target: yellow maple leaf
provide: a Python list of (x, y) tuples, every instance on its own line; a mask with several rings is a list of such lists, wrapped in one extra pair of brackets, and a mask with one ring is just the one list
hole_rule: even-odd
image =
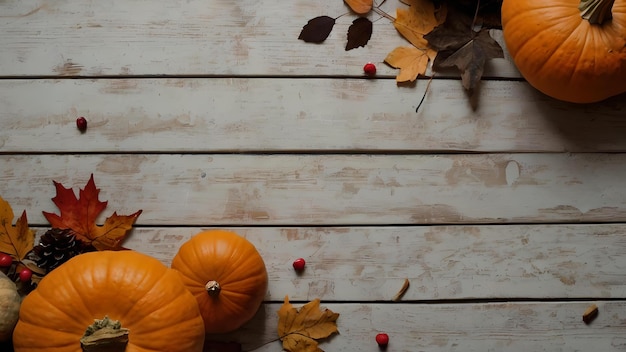
[(34, 244), (34, 232), (28, 226), (25, 210), (16, 222), (15, 226), (12, 226), (14, 215), (13, 211), (8, 202), (1, 198), (0, 199), (0, 252), (8, 254), (16, 261), (21, 262), (33, 248)]
[(333, 334), (338, 332), (336, 321), (340, 315), (328, 309), (320, 310), (320, 300), (316, 299), (306, 304), (299, 309), (293, 307), (289, 301), (288, 296), (285, 296), (284, 303), (281, 307), (278, 312), (279, 319), (278, 324), (278, 334), (283, 344), (283, 349), (292, 352), (324, 352), (318, 346), (317, 340), (325, 338)]
[(366, 14), (372, 9), (373, 5), (373, 0), (344, 0), (345, 3), (356, 13), (361, 15)]
[(432, 31), (439, 21), (435, 15), (435, 8), (432, 0), (407, 0), (409, 1), (402, 1), (411, 6), (407, 9), (397, 9), (396, 14), (396, 19), (393, 23), (398, 32), (417, 48), (424, 48), (429, 44), (422, 36)]
[(429, 60), (433, 60), (437, 53), (437, 52), (429, 48), (420, 49), (413, 47), (398, 47), (388, 54), (384, 61), (395, 68), (399, 68), (401, 70), (396, 77), (396, 81), (399, 83), (411, 81), (415, 81), (419, 75), (424, 75), (428, 66)]

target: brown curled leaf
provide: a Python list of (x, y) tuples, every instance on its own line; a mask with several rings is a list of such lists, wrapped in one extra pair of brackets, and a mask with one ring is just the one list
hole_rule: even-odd
[(410, 283), (408, 279), (405, 279), (401, 288), (392, 299), (392, 301), (396, 302), (400, 300), (402, 300), (401, 299), (407, 291), (410, 286)]

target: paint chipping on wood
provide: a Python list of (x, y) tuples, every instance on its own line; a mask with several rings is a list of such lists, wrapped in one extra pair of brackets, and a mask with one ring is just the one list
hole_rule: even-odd
[(83, 68), (83, 66), (75, 63), (70, 60), (66, 60), (65, 62), (54, 67), (53, 70), (56, 73), (61, 76), (76, 76), (80, 74)]

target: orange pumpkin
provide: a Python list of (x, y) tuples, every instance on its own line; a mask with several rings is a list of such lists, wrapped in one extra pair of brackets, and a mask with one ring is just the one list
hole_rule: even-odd
[(551, 97), (569, 102), (582, 103), (596, 102), (626, 92), (626, 0), (504, 0), (502, 6), (502, 18), (503, 34), (506, 46), (521, 74), (532, 86)]
[[(95, 350), (105, 343), (124, 343), (124, 331), (126, 336), (126, 352), (163, 351), (179, 352), (202, 351), (205, 336), (202, 318), (195, 300), (182, 283), (178, 274), (152, 257), (133, 251), (103, 251), (82, 254), (74, 257), (45, 276), (36, 288), (23, 301), (18, 322), (13, 334), (15, 352), (53, 351), (58, 352), (82, 352), (81, 341), (87, 329), (97, 319), (109, 318), (122, 324), (113, 334), (113, 326), (101, 331), (115, 338), (86, 342), (84, 344), (95, 343), (94, 348), (85, 347), (84, 351)], [(95, 332), (91, 337), (100, 337)]]
[(266, 268), (263, 260), (253, 244), (244, 238), (233, 232), (218, 230), (202, 231), (182, 245), (172, 262), (172, 267), (180, 272), (183, 282), (196, 298), (205, 324), (206, 333), (225, 333), (235, 330), (251, 319), (258, 310), (266, 294), (268, 279)]

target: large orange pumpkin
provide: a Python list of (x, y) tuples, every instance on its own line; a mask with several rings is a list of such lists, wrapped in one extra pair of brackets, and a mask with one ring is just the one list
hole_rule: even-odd
[[(13, 335), (15, 352), (53, 351), (58, 352), (81, 352), (81, 341), (87, 329), (96, 320), (107, 318), (118, 321), (127, 332), (126, 352), (164, 351), (177, 352), (202, 351), (204, 340), (203, 321), (195, 299), (186, 289), (177, 273), (152, 257), (133, 251), (102, 251), (78, 255), (46, 275), (35, 289), (23, 301), (18, 322)], [(120, 339), (118, 335), (108, 343)], [(106, 339), (98, 342), (104, 343)]]
[(183, 282), (197, 299), (205, 325), (206, 333), (225, 333), (235, 330), (251, 319), (258, 310), (263, 301), (267, 290), (268, 280), (266, 268), (263, 260), (253, 244), (246, 239), (233, 232), (221, 230), (211, 230), (201, 232), (182, 245), (172, 261), (172, 267), (180, 272)]
[(596, 102), (626, 92), (626, 0), (504, 0), (502, 7), (503, 36), (508, 50), (523, 77), (536, 89), (554, 98), (575, 103), (585, 103)]

